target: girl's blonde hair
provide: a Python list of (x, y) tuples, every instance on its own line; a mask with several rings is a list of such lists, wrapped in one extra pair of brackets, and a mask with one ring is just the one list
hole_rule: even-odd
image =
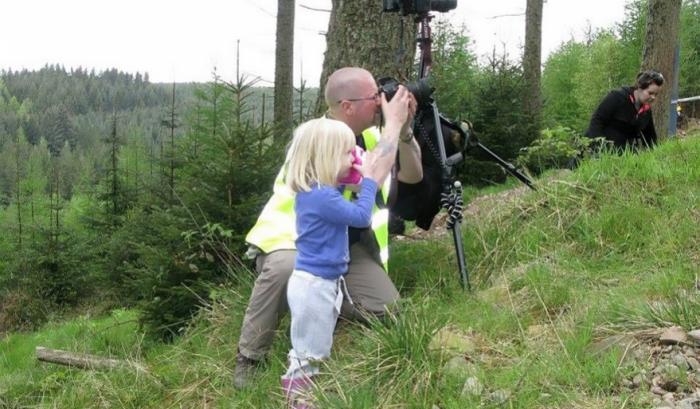
[(343, 122), (325, 118), (321, 118), (308, 121), (300, 125), (296, 130), (287, 154), (287, 160), (286, 183), (294, 192), (309, 191), (314, 183), (327, 186), (336, 186), (340, 170), (348, 152), (355, 146), (356, 141), (352, 130)]

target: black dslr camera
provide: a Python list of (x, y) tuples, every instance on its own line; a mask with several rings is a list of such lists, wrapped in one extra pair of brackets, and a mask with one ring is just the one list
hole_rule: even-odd
[(444, 12), (457, 8), (457, 0), (383, 0), (383, 12), (401, 12), (403, 15), (427, 13), (431, 11)]
[[(414, 96), (419, 107), (422, 107), (428, 105), (432, 102), (431, 95), (435, 89), (431, 86), (428, 77), (411, 82), (403, 84)], [(385, 93), (387, 101), (390, 101), (398, 90), (398, 86), (402, 84), (397, 80), (391, 77), (383, 77), (378, 80), (378, 84), (380, 89), (380, 93)]]

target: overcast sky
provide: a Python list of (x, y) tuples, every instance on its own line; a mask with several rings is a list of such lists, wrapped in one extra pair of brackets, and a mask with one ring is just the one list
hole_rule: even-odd
[[(148, 72), (152, 82), (210, 81), (214, 66), (224, 79), (235, 78), (236, 44), (240, 40), (240, 72), (272, 81), (274, 77), (275, 22), (277, 0), (120, 0), (2, 0), (2, 22), (0, 26), (0, 69), (38, 69), (47, 63), (59, 63), (67, 68), (80, 66), (101, 70), (113, 67), (129, 72)], [(471, 37), (475, 42), (474, 49), (480, 56), (488, 54), (495, 44), (500, 49), (505, 44), (509, 52), (515, 56), (519, 55), (524, 35), (524, 16), (493, 17), (524, 13), (526, 0), (458, 0), (458, 8), (445, 15), (453, 22), (465, 24)], [(589, 24), (592, 28), (609, 27), (623, 19), (625, 0), (545, 0), (543, 23), (543, 59), (563, 41), (573, 37), (581, 40)], [(296, 0), (295, 43), (295, 85), (303, 77), (311, 87), (317, 85), (322, 65), (325, 39), (321, 34), (327, 29), (329, 13), (305, 8), (330, 9), (332, 0)]]

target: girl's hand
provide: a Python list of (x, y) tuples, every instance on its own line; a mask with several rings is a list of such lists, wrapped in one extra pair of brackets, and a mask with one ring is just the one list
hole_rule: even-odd
[(356, 185), (360, 183), (364, 175), (362, 166), (364, 150), (360, 146), (355, 146), (352, 151), (353, 161), (350, 169), (347, 175), (339, 179), (337, 183), (348, 185)]

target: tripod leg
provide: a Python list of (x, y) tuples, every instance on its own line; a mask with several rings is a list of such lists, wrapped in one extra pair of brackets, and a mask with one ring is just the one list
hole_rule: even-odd
[(471, 291), (468, 272), (466, 264), (466, 260), (464, 254), (461, 231), (461, 225), (460, 221), (456, 221), (452, 229), (453, 236), (460, 275), (460, 279), (462, 288)]

